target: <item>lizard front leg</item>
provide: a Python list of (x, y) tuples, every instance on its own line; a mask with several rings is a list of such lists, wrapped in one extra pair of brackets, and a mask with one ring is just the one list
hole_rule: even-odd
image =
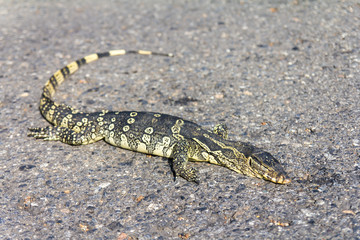
[(179, 142), (175, 145), (172, 153), (173, 163), (173, 169), (176, 175), (176, 176), (180, 176), (187, 180), (188, 181), (192, 182), (199, 183), (199, 179), (197, 175), (197, 171), (198, 172), (195, 168), (187, 166), (189, 155), (189, 151), (191, 146), (187, 140), (179, 140)]
[(214, 133), (218, 135), (224, 139), (226, 140), (228, 137), (228, 128), (226, 124), (220, 123), (222, 124), (218, 124), (214, 127), (213, 132)]

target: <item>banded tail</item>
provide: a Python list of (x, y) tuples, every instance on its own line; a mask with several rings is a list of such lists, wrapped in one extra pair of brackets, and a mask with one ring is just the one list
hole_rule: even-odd
[(56, 126), (59, 125), (60, 116), (67, 112), (72, 113), (77, 113), (78, 111), (71, 107), (61, 104), (55, 103), (52, 98), (56, 91), (58, 87), (64, 80), (77, 71), (80, 67), (84, 65), (98, 60), (104, 57), (116, 56), (129, 54), (150, 55), (155, 55), (162, 56), (173, 57), (173, 53), (162, 53), (154, 52), (143, 50), (112, 50), (107, 52), (91, 54), (73, 62), (64, 67), (53, 74), (45, 84), (40, 102), (40, 112), (48, 121)]

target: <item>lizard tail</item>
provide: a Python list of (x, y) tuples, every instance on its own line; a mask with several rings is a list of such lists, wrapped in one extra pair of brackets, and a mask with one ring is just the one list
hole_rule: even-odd
[(68, 106), (61, 104), (55, 103), (52, 98), (56, 91), (58, 87), (64, 80), (77, 71), (80, 67), (84, 65), (92, 62), (104, 57), (116, 56), (130, 54), (151, 55), (155, 55), (173, 57), (173, 53), (160, 53), (142, 50), (111, 50), (111, 51), (100, 53), (91, 54), (78, 60), (72, 62), (61, 69), (55, 72), (49, 79), (44, 86), (43, 91), (40, 102), (40, 111), (43, 116), (52, 124), (57, 125), (57, 119), (59, 119), (59, 115), (61, 115), (67, 112), (74, 113), (78, 112), (78, 111)]
[(137, 51), (132, 50), (128, 51), (124, 50), (111, 50), (111, 51), (100, 53), (91, 54), (76, 61), (72, 62), (66, 66), (54, 73), (46, 83), (43, 89), (43, 96), (46, 97), (51, 98), (54, 94), (58, 86), (67, 78), (79, 69), (83, 65), (90, 63), (104, 57), (116, 56), (129, 54), (152, 55), (156, 55), (172, 57), (174, 55), (171, 53), (158, 53), (149, 51), (141, 50), (135, 50)]

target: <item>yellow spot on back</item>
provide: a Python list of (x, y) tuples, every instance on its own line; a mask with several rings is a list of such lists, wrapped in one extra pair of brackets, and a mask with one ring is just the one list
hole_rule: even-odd
[(131, 124), (135, 122), (135, 119), (133, 118), (129, 118), (127, 121), (128, 124)]
[(148, 134), (152, 134), (153, 132), (153, 128), (151, 127), (149, 127), (145, 129), (144, 132)]
[(132, 112), (131, 111), (130, 116), (133, 117), (137, 116), (137, 112)]
[(80, 128), (78, 126), (74, 126), (72, 129), (74, 132), (79, 133), (80, 132)]
[(123, 131), (126, 132), (131, 128), (127, 125), (126, 124), (123, 128)]
[(111, 132), (112, 129), (114, 129), (114, 124), (110, 124), (108, 128)]
[(184, 123), (185, 122), (181, 119), (178, 119), (176, 122), (177, 125), (182, 126)]
[(148, 145), (150, 144), (151, 139), (150, 135), (144, 134), (142, 138), (143, 142)]
[(180, 127), (179, 127), (175, 125), (176, 126), (171, 127), (171, 130), (173, 134), (178, 134), (180, 131)]
[(161, 114), (155, 113), (157, 114), (154, 114), (155, 117), (161, 117)]
[(108, 110), (102, 110), (102, 112), (98, 115), (100, 116), (104, 116), (107, 112), (108, 114)]
[(170, 145), (171, 139), (170, 138), (165, 136), (164, 138), (163, 136), (163, 142), (164, 146), (169, 147)]
[(63, 118), (61, 123), (60, 126), (64, 127), (68, 127), (68, 118), (64, 117), (66, 118)]

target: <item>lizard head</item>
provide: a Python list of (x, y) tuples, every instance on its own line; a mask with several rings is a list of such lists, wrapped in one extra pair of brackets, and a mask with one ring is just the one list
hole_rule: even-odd
[(251, 154), (248, 158), (248, 169), (249, 171), (245, 174), (254, 176), (263, 179), (276, 183), (281, 184), (287, 184), (291, 182), (291, 179), (289, 178), (279, 162), (270, 153), (263, 151), (259, 151)]
[(291, 180), (286, 173), (277, 159), (274, 158), (271, 154), (260, 149), (248, 143), (227, 140), (214, 134), (210, 137), (207, 133), (203, 138), (193, 138), (193, 140), (199, 144), (204, 150), (202, 153), (203, 160), (208, 161), (214, 164), (224, 166), (236, 172), (238, 172), (248, 176), (255, 177), (279, 184), (287, 184), (291, 182)]

